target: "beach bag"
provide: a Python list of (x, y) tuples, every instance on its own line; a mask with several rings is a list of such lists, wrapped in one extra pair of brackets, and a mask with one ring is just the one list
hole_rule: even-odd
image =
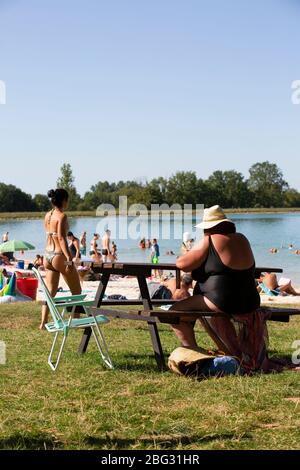
[[(166, 287), (156, 282), (152, 282), (148, 283), (148, 288), (151, 300), (159, 300), (163, 299), (168, 300), (172, 299), (172, 292)], [(139, 299), (142, 300), (142, 296), (140, 296)]]
[(196, 377), (201, 377), (202, 373), (203, 366), (216, 357), (221, 357), (224, 355), (201, 349), (203, 348), (198, 348), (199, 350), (192, 349), (183, 347), (180, 347), (173, 351), (168, 361), (168, 366), (170, 370), (178, 375), (189, 377), (193, 376)]

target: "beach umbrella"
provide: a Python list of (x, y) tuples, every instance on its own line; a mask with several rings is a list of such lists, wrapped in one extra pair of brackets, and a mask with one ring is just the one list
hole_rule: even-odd
[(35, 248), (34, 246), (27, 242), (19, 240), (13, 240), (1, 244), (0, 247), (0, 252), (5, 253), (11, 253), (19, 251), (25, 251), (34, 250)]

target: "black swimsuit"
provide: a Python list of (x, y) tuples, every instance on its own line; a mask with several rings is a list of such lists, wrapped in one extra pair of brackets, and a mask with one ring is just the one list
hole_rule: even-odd
[(249, 313), (260, 307), (260, 297), (256, 287), (255, 278), (255, 265), (248, 269), (242, 270), (233, 269), (227, 266), (223, 263), (214, 247), (211, 237), (209, 237), (209, 250), (207, 259), (202, 266), (193, 271), (192, 275), (194, 280), (198, 281), (201, 294), (211, 301), (222, 311), (229, 314), (242, 314)]

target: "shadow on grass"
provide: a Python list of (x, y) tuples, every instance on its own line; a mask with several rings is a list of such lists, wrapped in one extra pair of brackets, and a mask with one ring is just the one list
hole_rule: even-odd
[(29, 433), (24, 434), (16, 433), (6, 438), (0, 438), (0, 450), (56, 450), (60, 449), (64, 447), (63, 443), (59, 442), (55, 437), (47, 434)]
[[(159, 372), (157, 364), (153, 353), (146, 354), (140, 353), (122, 353), (122, 359), (118, 358), (117, 369), (123, 371), (148, 372)], [(168, 351), (164, 353), (166, 364), (171, 353)]]
[[(206, 435), (196, 435), (172, 437), (155, 436), (147, 438), (127, 439), (112, 439), (108, 437), (104, 438), (88, 436), (84, 439), (85, 444), (96, 449), (110, 448), (117, 450), (124, 450), (132, 448), (155, 448), (159, 447), (165, 450), (173, 450), (178, 446), (187, 446), (195, 444), (208, 444), (217, 441), (232, 440), (237, 438), (237, 434), (226, 432), (225, 433)], [(244, 434), (242, 438), (246, 440), (252, 439), (251, 434)], [(240, 435), (238, 439), (241, 439)]]

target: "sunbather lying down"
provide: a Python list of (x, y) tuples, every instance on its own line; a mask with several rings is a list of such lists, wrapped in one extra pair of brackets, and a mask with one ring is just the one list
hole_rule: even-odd
[(270, 292), (276, 295), (288, 295), (299, 296), (300, 294), (296, 291), (292, 285), (292, 281), (287, 278), (281, 278), (278, 280), (276, 273), (266, 273), (260, 278), (258, 288), (259, 292)]

